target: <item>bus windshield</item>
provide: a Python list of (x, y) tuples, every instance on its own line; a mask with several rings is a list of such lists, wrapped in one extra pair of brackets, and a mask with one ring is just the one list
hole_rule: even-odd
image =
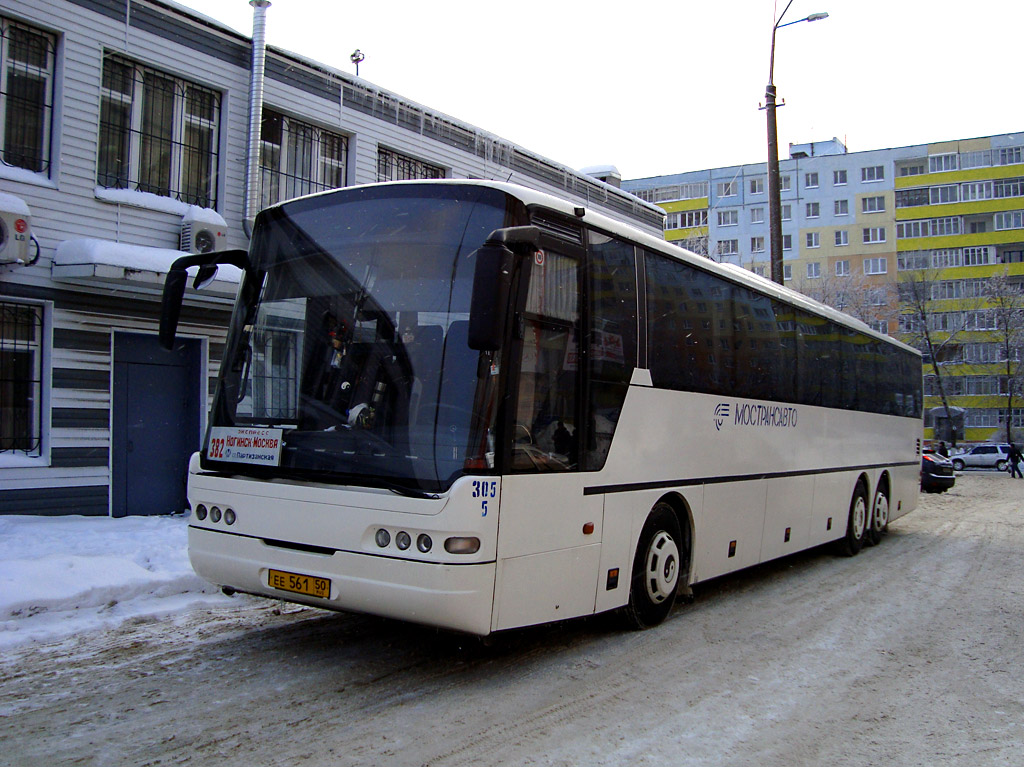
[[(257, 220), (247, 272), (231, 323), (203, 458), (205, 468), (239, 473), (387, 487), (401, 491), (438, 492), (468, 468), (493, 468), (493, 429), (498, 367), (468, 347), (467, 336), (474, 263), (471, 255), (493, 230), (516, 223), (505, 193), (482, 187), (408, 184), (343, 190), (286, 203), (263, 212)], [(269, 464), (210, 447), (219, 434), (259, 433), (260, 428), (280, 437), (280, 451)]]

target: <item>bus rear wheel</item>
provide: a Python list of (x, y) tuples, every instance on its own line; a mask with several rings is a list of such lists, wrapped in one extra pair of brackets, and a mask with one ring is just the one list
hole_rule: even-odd
[(868, 524), (868, 509), (867, 494), (863, 482), (859, 482), (851, 500), (846, 533), (844, 537), (838, 541), (838, 552), (844, 556), (855, 556), (861, 550), (866, 536)]
[(632, 569), (629, 600), (623, 612), (627, 624), (634, 629), (643, 629), (660, 624), (669, 614), (673, 606), (680, 578), (682, 561), (680, 549), (681, 535), (677, 518), (671, 506), (664, 502), (656, 504), (648, 516), (641, 533)]
[(871, 507), (871, 511), (867, 529), (867, 540), (870, 545), (877, 545), (887, 531), (889, 519), (889, 504), (885, 489), (880, 487), (876, 491)]

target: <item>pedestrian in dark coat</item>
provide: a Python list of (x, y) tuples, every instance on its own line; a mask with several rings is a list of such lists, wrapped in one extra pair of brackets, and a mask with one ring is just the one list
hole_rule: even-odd
[(1010, 470), (1011, 478), (1020, 478), (1024, 479), (1024, 474), (1022, 474), (1019, 463), (1024, 459), (1024, 457), (1015, 444), (1011, 444), (1009, 452)]

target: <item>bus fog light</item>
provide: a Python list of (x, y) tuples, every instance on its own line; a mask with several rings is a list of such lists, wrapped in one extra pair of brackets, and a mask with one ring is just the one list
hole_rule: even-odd
[(398, 548), (403, 551), (408, 549), (411, 544), (411, 537), (406, 531), (401, 531), (396, 534), (395, 541)]
[(480, 542), (479, 538), (473, 537), (452, 537), (445, 540), (444, 548), (447, 552), (453, 554), (474, 554), (478, 552), (480, 548)]
[(432, 547), (432, 540), (428, 534), (420, 534), (417, 539), (417, 548), (422, 553), (426, 553), (430, 551)]
[(210, 509), (210, 520), (215, 523), (219, 522), (221, 518), (222, 514), (221, 509), (215, 506)]
[(229, 507), (224, 513), (224, 520), (227, 525), (233, 525), (236, 520), (236, 514), (234, 510)]
[(384, 548), (390, 544), (391, 536), (387, 530), (382, 528), (377, 530), (375, 537), (375, 542), (379, 547)]
[(197, 519), (201, 521), (206, 519), (208, 511), (206, 506), (202, 504), (198, 504), (195, 509), (195, 514)]

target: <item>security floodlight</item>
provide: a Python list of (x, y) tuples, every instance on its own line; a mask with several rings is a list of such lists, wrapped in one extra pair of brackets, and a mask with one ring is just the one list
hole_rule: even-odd
[(359, 77), (359, 64), (365, 59), (365, 55), (357, 48), (350, 56), (351, 62), (355, 65), (356, 69), (356, 76)]

